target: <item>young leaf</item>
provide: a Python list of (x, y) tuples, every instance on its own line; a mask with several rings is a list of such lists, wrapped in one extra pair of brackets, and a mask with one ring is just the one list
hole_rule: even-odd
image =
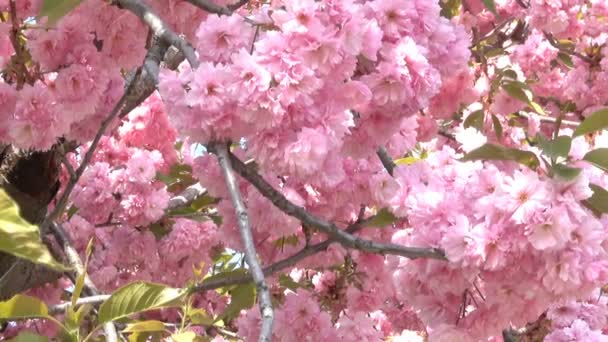
[(212, 317), (203, 309), (193, 309), (188, 311), (188, 316), (192, 324), (197, 325), (209, 326), (213, 325), (214, 321), (213, 317)]
[(111, 297), (100, 306), (98, 317), (100, 325), (107, 322), (132, 315), (132, 314), (158, 308), (174, 306), (176, 305), (175, 301), (184, 295), (185, 292), (180, 289), (172, 288), (158, 284), (143, 282), (134, 282), (119, 289), (111, 295)]
[(379, 228), (391, 225), (393, 223), (397, 220), (397, 217), (387, 209), (383, 208), (375, 215), (365, 222), (364, 227), (377, 227)]
[(602, 130), (608, 127), (608, 107), (600, 110), (593, 113), (580, 123), (573, 133), (573, 137), (575, 137), (591, 133)]
[(0, 251), (26, 259), (38, 264), (42, 264), (51, 268), (63, 271), (67, 270), (68, 268), (54, 260), (47, 248), (40, 239), (38, 227), (30, 224), (23, 219), (19, 215), (17, 206), (4, 190), (0, 190)]
[(52, 25), (56, 23), (64, 16), (80, 4), (81, 0), (44, 0), (40, 13), (40, 17), (48, 17), (48, 24)]
[(230, 304), (226, 308), (222, 314), (216, 319), (216, 321), (221, 319), (225, 321), (235, 318), (239, 314), (241, 310), (251, 308), (255, 304), (256, 296), (256, 290), (254, 282), (250, 282), (245, 284), (242, 284), (230, 291), (231, 299)]
[(165, 326), (163, 322), (156, 320), (148, 320), (146, 321), (140, 321), (135, 323), (127, 324), (126, 328), (122, 331), (125, 333), (146, 332), (157, 332), (165, 330)]
[(521, 82), (516, 81), (512, 81), (502, 85), (502, 87), (510, 96), (519, 100), (525, 103), (529, 103), (532, 99), (532, 95), (530, 91), (526, 89), (526, 84)]
[(527, 151), (509, 148), (508, 148), (488, 143), (466, 154), (460, 161), (489, 160), (506, 160), (515, 161), (532, 169), (536, 169), (540, 164), (539, 160), (534, 153)]
[(501, 140), (503, 133), (503, 129), (501, 124), (497, 116), (493, 114), (492, 117), (493, 124), (495, 132), (497, 139)]
[(463, 128), (473, 127), (477, 129), (479, 132), (483, 128), (484, 114), (483, 110), (478, 110), (469, 114), (465, 120), (463, 124)]
[(31, 332), (27, 331), (23, 331), (19, 333), (19, 335), (7, 341), (8, 342), (47, 342), (49, 341), (48, 337), (35, 334)]
[(608, 172), (608, 148), (598, 148), (587, 153), (582, 159), (591, 163), (602, 170)]
[(583, 201), (582, 203), (595, 213), (598, 216), (605, 213), (608, 213), (608, 191), (601, 187), (595, 184), (589, 184), (590, 188), (594, 191), (593, 195), (589, 198)]
[(72, 296), (72, 308), (76, 305), (77, 300), (79, 299), (83, 288), (88, 267), (89, 260), (92, 253), (94, 238), (91, 238), (87, 246), (86, 251), (86, 257), (85, 262), (83, 267), (84, 271), (76, 280), (74, 290)]
[(183, 332), (174, 334), (173, 333), (171, 337), (174, 342), (192, 342), (196, 341), (196, 337), (197, 337), (195, 333), (191, 331), (186, 331), (188, 332)]
[(544, 154), (553, 159), (560, 157), (567, 157), (569, 152), (571, 148), (571, 143), (572, 139), (567, 136), (559, 136), (555, 139), (549, 140), (542, 135), (538, 133), (537, 137), (539, 141), (539, 145)]
[(489, 11), (495, 15), (498, 15), (497, 12), (494, 0), (482, 0), (485, 6)]
[(5, 320), (12, 319), (10, 320), (29, 318), (49, 318), (48, 309), (45, 303), (38, 299), (30, 296), (22, 295), (16, 295), (7, 301), (0, 302), (0, 320)]
[(582, 169), (578, 168), (569, 167), (569, 166), (562, 164), (555, 164), (551, 169), (555, 175), (567, 181), (573, 180), (574, 179), (581, 173)]

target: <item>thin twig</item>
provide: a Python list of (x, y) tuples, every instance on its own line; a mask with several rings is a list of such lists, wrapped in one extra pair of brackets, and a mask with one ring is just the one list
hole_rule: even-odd
[(291, 202), (269, 184), (256, 172), (247, 167), (244, 163), (231, 153), (229, 153), (230, 158), (233, 167), (236, 172), (251, 183), (261, 194), (272, 202), (275, 206), (288, 215), (296, 218), (306, 225), (313, 227), (335, 238), (344, 246), (372, 253), (389, 254), (398, 255), (412, 259), (421, 258), (429, 258), (443, 260), (447, 260), (443, 251), (436, 248), (430, 248), (408, 247), (390, 243), (381, 243), (359, 238), (340, 229), (333, 223), (326, 221), (311, 214), (302, 207), (296, 205)]
[(153, 31), (155, 36), (176, 47), (182, 52), (190, 64), (192, 68), (198, 68), (199, 62), (194, 49), (185, 39), (180, 37), (165, 24), (158, 15), (153, 12), (147, 5), (137, 0), (114, 0), (114, 4), (133, 13)]
[[(78, 253), (71, 243), (68, 236), (63, 228), (60, 224), (53, 222), (50, 227), (51, 232), (63, 250), (68, 263), (74, 270), (74, 278), (84, 276), (84, 289), (87, 294), (91, 296), (97, 296), (101, 294), (86, 273), (81, 259)], [(117, 342), (118, 340), (116, 329), (113, 323), (110, 322), (103, 325), (104, 333), (105, 333), (106, 341), (113, 342)]]
[(384, 167), (391, 176), (393, 176), (393, 172), (396, 165), (392, 158), (387, 151), (384, 146), (379, 146), (377, 150), (377, 154)]
[(240, 193), (236, 178), (233, 172), (229, 155), (227, 144), (223, 143), (210, 144), (210, 150), (217, 155), (219, 164), (221, 168), (233, 204), (235, 208), (240, 233), (244, 247), (245, 258), (251, 272), (259, 297), (259, 305), (262, 318), (262, 324), (259, 341), (264, 342), (271, 341), (273, 318), (273, 311), (269, 288), (266, 283), (262, 269), (257, 258), (257, 254), (247, 212)]
[(561, 52), (567, 54), (575, 56), (589, 64), (593, 65), (597, 62), (595, 60), (578, 52), (574, 51), (574, 49), (571, 50), (567, 49), (560, 45), (558, 41), (556, 41), (555, 37), (550, 33), (543, 31), (543, 34), (550, 44)]
[[(70, 178), (62, 195), (57, 202), (52, 212), (48, 214), (41, 225), (41, 230), (46, 231), (53, 221), (55, 221), (63, 211), (67, 203), (69, 195), (70, 195), (79, 179), (81, 177), (91, 160), (101, 139), (107, 128), (120, 111), (126, 101), (127, 97), (134, 82), (131, 82), (127, 89), (107, 117), (103, 121), (87, 152), (84, 156), (80, 165), (75, 172), (75, 177), (70, 177)], [(137, 70), (141, 71), (141, 67)]]

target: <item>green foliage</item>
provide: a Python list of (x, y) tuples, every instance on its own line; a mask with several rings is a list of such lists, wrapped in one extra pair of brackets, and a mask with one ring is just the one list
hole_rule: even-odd
[(532, 92), (527, 84), (522, 82), (516, 81), (509, 81), (502, 84), (502, 88), (512, 97), (521, 101), (525, 103), (532, 109), (536, 112), (542, 115), (546, 115), (544, 111), (540, 105), (533, 101), (533, 96)]
[(145, 321), (140, 321), (133, 323), (127, 325), (123, 332), (126, 333), (155, 332), (160, 332), (165, 331), (165, 326), (163, 322), (156, 320), (149, 320)]
[(497, 12), (494, 0), (482, 0), (483, 3), (488, 10), (495, 15), (498, 15)]
[(229, 291), (231, 297), (230, 304), (226, 308), (222, 314), (216, 318), (216, 321), (220, 319), (226, 321), (233, 319), (238, 316), (241, 310), (245, 310), (251, 308), (255, 304), (256, 296), (256, 290), (255, 286), (253, 282), (248, 282), (250, 283), (242, 284), (237, 286), (233, 289)]
[(44, 318), (49, 316), (48, 309), (45, 303), (34, 297), (23, 295), (16, 295), (7, 301), (0, 302), (0, 320), (15, 319), (38, 318)]
[(466, 128), (473, 127), (480, 131), (482, 130), (484, 121), (484, 114), (483, 110), (478, 110), (469, 114), (465, 120), (462, 127)]
[(440, 1), (441, 10), (440, 15), (446, 18), (450, 19), (459, 14), (461, 6), (461, 0), (442, 0), (444, 1)]
[(549, 140), (542, 135), (538, 133), (537, 137), (539, 145), (544, 154), (553, 160), (557, 159), (559, 157), (567, 157), (570, 150), (572, 141), (571, 137), (565, 136), (559, 136), (555, 139)]
[(503, 133), (503, 129), (501, 124), (497, 116), (493, 114), (492, 116), (492, 120), (494, 128), (494, 129), (497, 139), (502, 139)]
[(20, 217), (17, 206), (4, 190), (0, 190), (0, 251), (8, 253), (57, 270), (64, 271), (68, 269), (63, 265), (54, 260), (47, 248), (40, 239), (38, 227), (30, 224)]
[(551, 168), (551, 172), (555, 175), (567, 181), (573, 180), (574, 179), (581, 173), (582, 169), (568, 166), (563, 164), (554, 164)]
[(35, 334), (31, 332), (27, 331), (22, 331), (24, 332), (19, 333), (19, 335), (7, 341), (10, 342), (47, 342), (49, 341), (48, 337)]
[(582, 159), (591, 163), (602, 170), (608, 172), (608, 148), (598, 148), (587, 153)]
[(99, 325), (122, 318), (127, 317), (133, 314), (159, 308), (168, 307), (179, 306), (178, 300), (185, 294), (184, 290), (167, 287), (163, 285), (144, 282), (135, 282), (122, 287), (114, 292), (109, 299), (100, 306), (98, 315)]
[(466, 154), (460, 161), (489, 160), (497, 160), (514, 161), (524, 165), (532, 169), (536, 169), (540, 164), (539, 160), (534, 153), (527, 151), (519, 150), (488, 143)]
[(382, 209), (378, 211), (375, 215), (365, 222), (364, 227), (377, 227), (379, 228), (388, 226), (394, 223), (398, 218), (386, 208), (382, 208)]
[(600, 110), (593, 113), (578, 125), (573, 134), (573, 137), (576, 137), (591, 133), (602, 130), (608, 127), (608, 107)]
[(53, 25), (58, 22), (61, 18), (67, 14), (81, 3), (81, 0), (44, 0), (39, 16), (44, 17), (48, 17), (48, 24)]
[[(6, 301), (0, 303), (0, 321), (5, 321), (40, 318), (49, 320), (58, 325), (61, 329), (62, 341), (76, 341), (76, 336), (69, 333), (66, 327), (49, 314), (47, 305), (40, 300), (34, 297), (19, 294)], [(28, 338), (26, 336), (22, 338)]]
[(602, 214), (608, 213), (608, 191), (601, 187), (595, 184), (589, 184), (590, 188), (592, 189), (594, 193), (591, 197), (587, 199), (582, 202), (585, 206), (591, 210), (598, 216)]

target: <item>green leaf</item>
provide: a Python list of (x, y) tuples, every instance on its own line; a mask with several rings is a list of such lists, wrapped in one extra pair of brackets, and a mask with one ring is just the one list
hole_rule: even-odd
[(459, 160), (463, 161), (486, 160), (504, 160), (515, 161), (532, 169), (536, 168), (541, 164), (534, 153), (516, 149), (508, 148), (488, 143), (468, 153), (462, 158)]
[(531, 100), (528, 102), (528, 106), (533, 109), (536, 113), (543, 115), (543, 116), (546, 115), (546, 114), (542, 107), (537, 103)]
[(42, 264), (51, 268), (63, 271), (68, 270), (68, 268), (54, 260), (47, 248), (40, 239), (38, 227), (30, 224), (23, 219), (19, 215), (17, 206), (4, 190), (0, 190), (0, 251), (26, 259), (38, 264)]
[(383, 208), (375, 215), (365, 222), (364, 227), (379, 227), (377, 228), (388, 226), (394, 223), (398, 218), (386, 208)]
[(485, 6), (489, 11), (495, 15), (498, 15), (497, 12), (494, 0), (482, 0)]
[(493, 124), (495, 132), (497, 139), (502, 139), (503, 133), (503, 129), (501, 124), (497, 116), (493, 114), (492, 117)]
[(440, 15), (448, 19), (450, 19), (459, 14), (461, 5), (461, 0), (446, 0), (444, 1), (440, 1), (441, 10)]
[(553, 140), (549, 140), (539, 133), (537, 136), (539, 142), (539, 146), (545, 155), (553, 159), (560, 157), (567, 157), (571, 148), (571, 144), (572, 140), (571, 137), (565, 136), (559, 136)]
[(81, 0), (44, 0), (39, 16), (44, 17), (48, 17), (48, 24), (52, 25), (56, 23), (64, 16), (80, 4)]
[(172, 335), (171, 337), (174, 342), (191, 342), (195, 341), (196, 337), (197, 337), (195, 333), (191, 331), (186, 332), (178, 333)]
[(598, 217), (602, 214), (608, 213), (608, 191), (601, 187), (595, 184), (589, 184), (590, 188), (594, 191), (593, 195), (589, 198), (583, 201), (582, 203), (594, 212)]
[(602, 170), (608, 172), (608, 148), (598, 148), (587, 153), (582, 159), (591, 163)]
[(555, 164), (551, 169), (555, 175), (567, 181), (573, 180), (574, 179), (581, 173), (582, 169), (578, 168), (570, 167), (566, 165), (562, 164)]
[(10, 342), (47, 342), (49, 341), (48, 337), (35, 334), (31, 332), (27, 331), (22, 331), (24, 332), (19, 333), (19, 335), (7, 341)]
[(525, 103), (529, 103), (532, 99), (532, 95), (530, 91), (526, 89), (527, 85), (524, 83), (516, 81), (512, 81), (506, 83), (502, 85), (502, 88), (512, 97), (521, 101)]
[(509, 78), (513, 80), (517, 80), (517, 74), (514, 70), (510, 69), (506, 69), (501, 72), (503, 75), (504, 76)]
[(408, 156), (410, 157), (401, 158), (394, 160), (395, 164), (398, 165), (411, 165), (418, 161), (422, 160), (420, 159), (412, 156)]
[(74, 290), (72, 296), (72, 308), (76, 305), (77, 300), (79, 299), (83, 289), (88, 267), (89, 260), (93, 250), (93, 246), (94, 238), (91, 238), (88, 243), (86, 250), (86, 257), (85, 262), (83, 266), (83, 273), (79, 275), (76, 280)]
[(111, 297), (100, 306), (98, 315), (99, 325), (141, 312), (158, 308), (176, 306), (175, 301), (181, 298), (185, 294), (184, 290), (167, 287), (163, 285), (144, 282), (134, 282), (119, 289), (111, 295)]
[(208, 326), (212, 326), (214, 322), (214, 319), (203, 309), (193, 309), (188, 311), (188, 316), (192, 324), (199, 325)]
[(290, 290), (295, 291), (299, 288), (302, 288), (306, 286), (294, 281), (290, 276), (285, 274), (281, 274), (280, 276), (279, 274), (279, 285)]
[(569, 68), (573, 68), (574, 66), (573, 61), (570, 55), (566, 53), (562, 52), (558, 52), (558, 57), (563, 63), (565, 65)]
[(214, 275), (209, 276), (203, 280), (203, 284), (211, 282), (219, 281), (238, 277), (239, 278), (244, 275), (248, 274), (248, 270), (244, 268), (240, 268), (235, 270), (218, 273)]
[(462, 127), (466, 128), (473, 127), (480, 131), (482, 130), (484, 121), (484, 114), (483, 110), (478, 110), (469, 114), (465, 120)]
[(156, 320), (148, 320), (146, 321), (140, 321), (135, 323), (127, 324), (126, 328), (122, 331), (125, 333), (148, 332), (157, 332), (165, 330), (165, 326), (163, 322)]
[(67, 212), (68, 218), (69, 221), (73, 216), (75, 214), (78, 212), (79, 208), (74, 205), (72, 205), (68, 210)]
[(252, 307), (255, 303), (256, 297), (256, 289), (253, 281), (245, 284), (239, 285), (237, 287), (230, 291), (231, 298), (230, 303), (223, 312), (216, 320), (221, 319), (225, 321), (230, 320), (238, 316), (241, 310), (248, 309)]
[(8, 301), (0, 302), (0, 320), (11, 319), (38, 318), (44, 318), (49, 317), (48, 309), (45, 303), (38, 299), (30, 296), (22, 295), (17, 294)]
[(591, 133), (602, 130), (608, 127), (608, 107), (600, 110), (593, 113), (580, 123), (574, 132), (572, 137), (575, 137)]

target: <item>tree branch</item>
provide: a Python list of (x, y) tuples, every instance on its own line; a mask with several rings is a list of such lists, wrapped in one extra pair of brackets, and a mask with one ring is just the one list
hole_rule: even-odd
[(392, 158), (387, 151), (384, 146), (380, 146), (377, 150), (377, 154), (380, 160), (387, 171), (392, 177), (393, 175), (393, 171), (396, 166), (396, 165)]
[(195, 184), (188, 187), (178, 195), (174, 197), (169, 200), (168, 205), (166, 211), (177, 209), (177, 208), (189, 206), (193, 201), (207, 193), (207, 190), (200, 185), (200, 183)]
[(198, 58), (193, 47), (184, 39), (180, 37), (174, 32), (161, 20), (159, 16), (152, 11), (147, 5), (137, 0), (113, 0), (113, 4), (118, 5), (118, 7), (128, 10), (134, 14), (152, 30), (155, 36), (163, 40), (168, 44), (177, 47), (184, 55), (190, 64), (192, 68), (197, 68), (199, 64)]
[(271, 341), (273, 318), (273, 311), (269, 289), (265, 281), (263, 272), (257, 258), (257, 255), (246, 208), (241, 197), (236, 178), (233, 172), (229, 155), (227, 144), (223, 143), (216, 143), (209, 146), (210, 150), (217, 155), (220, 166), (236, 212), (240, 233), (244, 246), (245, 258), (250, 270), (257, 289), (262, 320), (262, 326), (259, 338), (261, 342)]
[(436, 248), (430, 248), (408, 247), (390, 243), (381, 243), (359, 238), (345, 231), (340, 229), (334, 224), (317, 217), (311, 214), (303, 208), (292, 203), (263, 179), (259, 174), (247, 167), (244, 163), (231, 153), (229, 154), (234, 170), (258, 189), (261, 194), (272, 202), (275, 206), (288, 215), (296, 218), (308, 226), (314, 227), (323, 232), (333, 237), (344, 246), (372, 253), (389, 254), (398, 255), (412, 259), (421, 258), (429, 258), (443, 260), (447, 260), (443, 251)]

